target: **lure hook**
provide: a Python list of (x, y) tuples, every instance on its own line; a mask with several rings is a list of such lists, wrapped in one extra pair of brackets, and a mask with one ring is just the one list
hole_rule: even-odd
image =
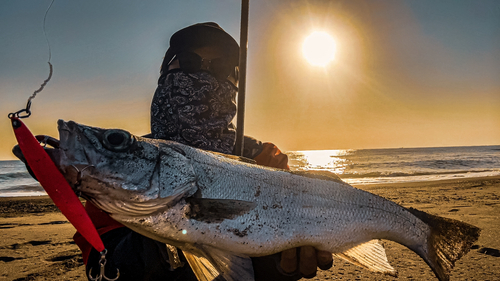
[(101, 257), (99, 263), (100, 267), (100, 271), (98, 275), (95, 277), (91, 277), (92, 267), (88, 273), (89, 280), (94, 281), (101, 281), (103, 280), (114, 281), (118, 279), (120, 275), (119, 269), (117, 267), (117, 273), (115, 278), (113, 279), (110, 278), (105, 275), (105, 266), (107, 261), (106, 259), (107, 249), (105, 249), (101, 252), (100, 253)]

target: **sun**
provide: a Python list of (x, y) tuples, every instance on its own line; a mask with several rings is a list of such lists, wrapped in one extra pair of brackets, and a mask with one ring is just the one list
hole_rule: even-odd
[(302, 48), (303, 54), (307, 61), (311, 64), (317, 66), (325, 66), (329, 63), (335, 58), (336, 48), (336, 44), (334, 40), (328, 33), (320, 31), (315, 31), (307, 37), (304, 41)]

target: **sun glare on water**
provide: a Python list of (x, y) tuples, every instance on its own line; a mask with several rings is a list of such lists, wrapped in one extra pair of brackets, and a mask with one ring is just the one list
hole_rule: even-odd
[(304, 56), (309, 63), (316, 66), (325, 66), (332, 61), (335, 57), (336, 48), (336, 44), (333, 38), (326, 32), (318, 31), (314, 32), (306, 38), (303, 44), (302, 49)]

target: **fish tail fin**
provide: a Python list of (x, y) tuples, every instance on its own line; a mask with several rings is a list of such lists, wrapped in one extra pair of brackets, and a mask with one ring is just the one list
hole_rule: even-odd
[(452, 269), (456, 261), (469, 252), (474, 242), (479, 239), (480, 229), (472, 225), (462, 222), (429, 214), (412, 208), (409, 211), (429, 226), (431, 230), (427, 243), (427, 251), (423, 250), (417, 252), (426, 262), (432, 269), (440, 281), (448, 280)]

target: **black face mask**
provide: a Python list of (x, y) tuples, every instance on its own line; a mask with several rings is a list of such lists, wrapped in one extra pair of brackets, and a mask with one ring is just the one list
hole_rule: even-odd
[(219, 80), (209, 73), (202, 71), (194, 73), (187, 73), (179, 69), (168, 71), (163, 77), (161, 77), (151, 105), (151, 130), (153, 138), (168, 139), (199, 148), (229, 154), (233, 151), (235, 139), (235, 132), (232, 121), (236, 113), (235, 97), (237, 90), (235, 86), (227, 80)]

